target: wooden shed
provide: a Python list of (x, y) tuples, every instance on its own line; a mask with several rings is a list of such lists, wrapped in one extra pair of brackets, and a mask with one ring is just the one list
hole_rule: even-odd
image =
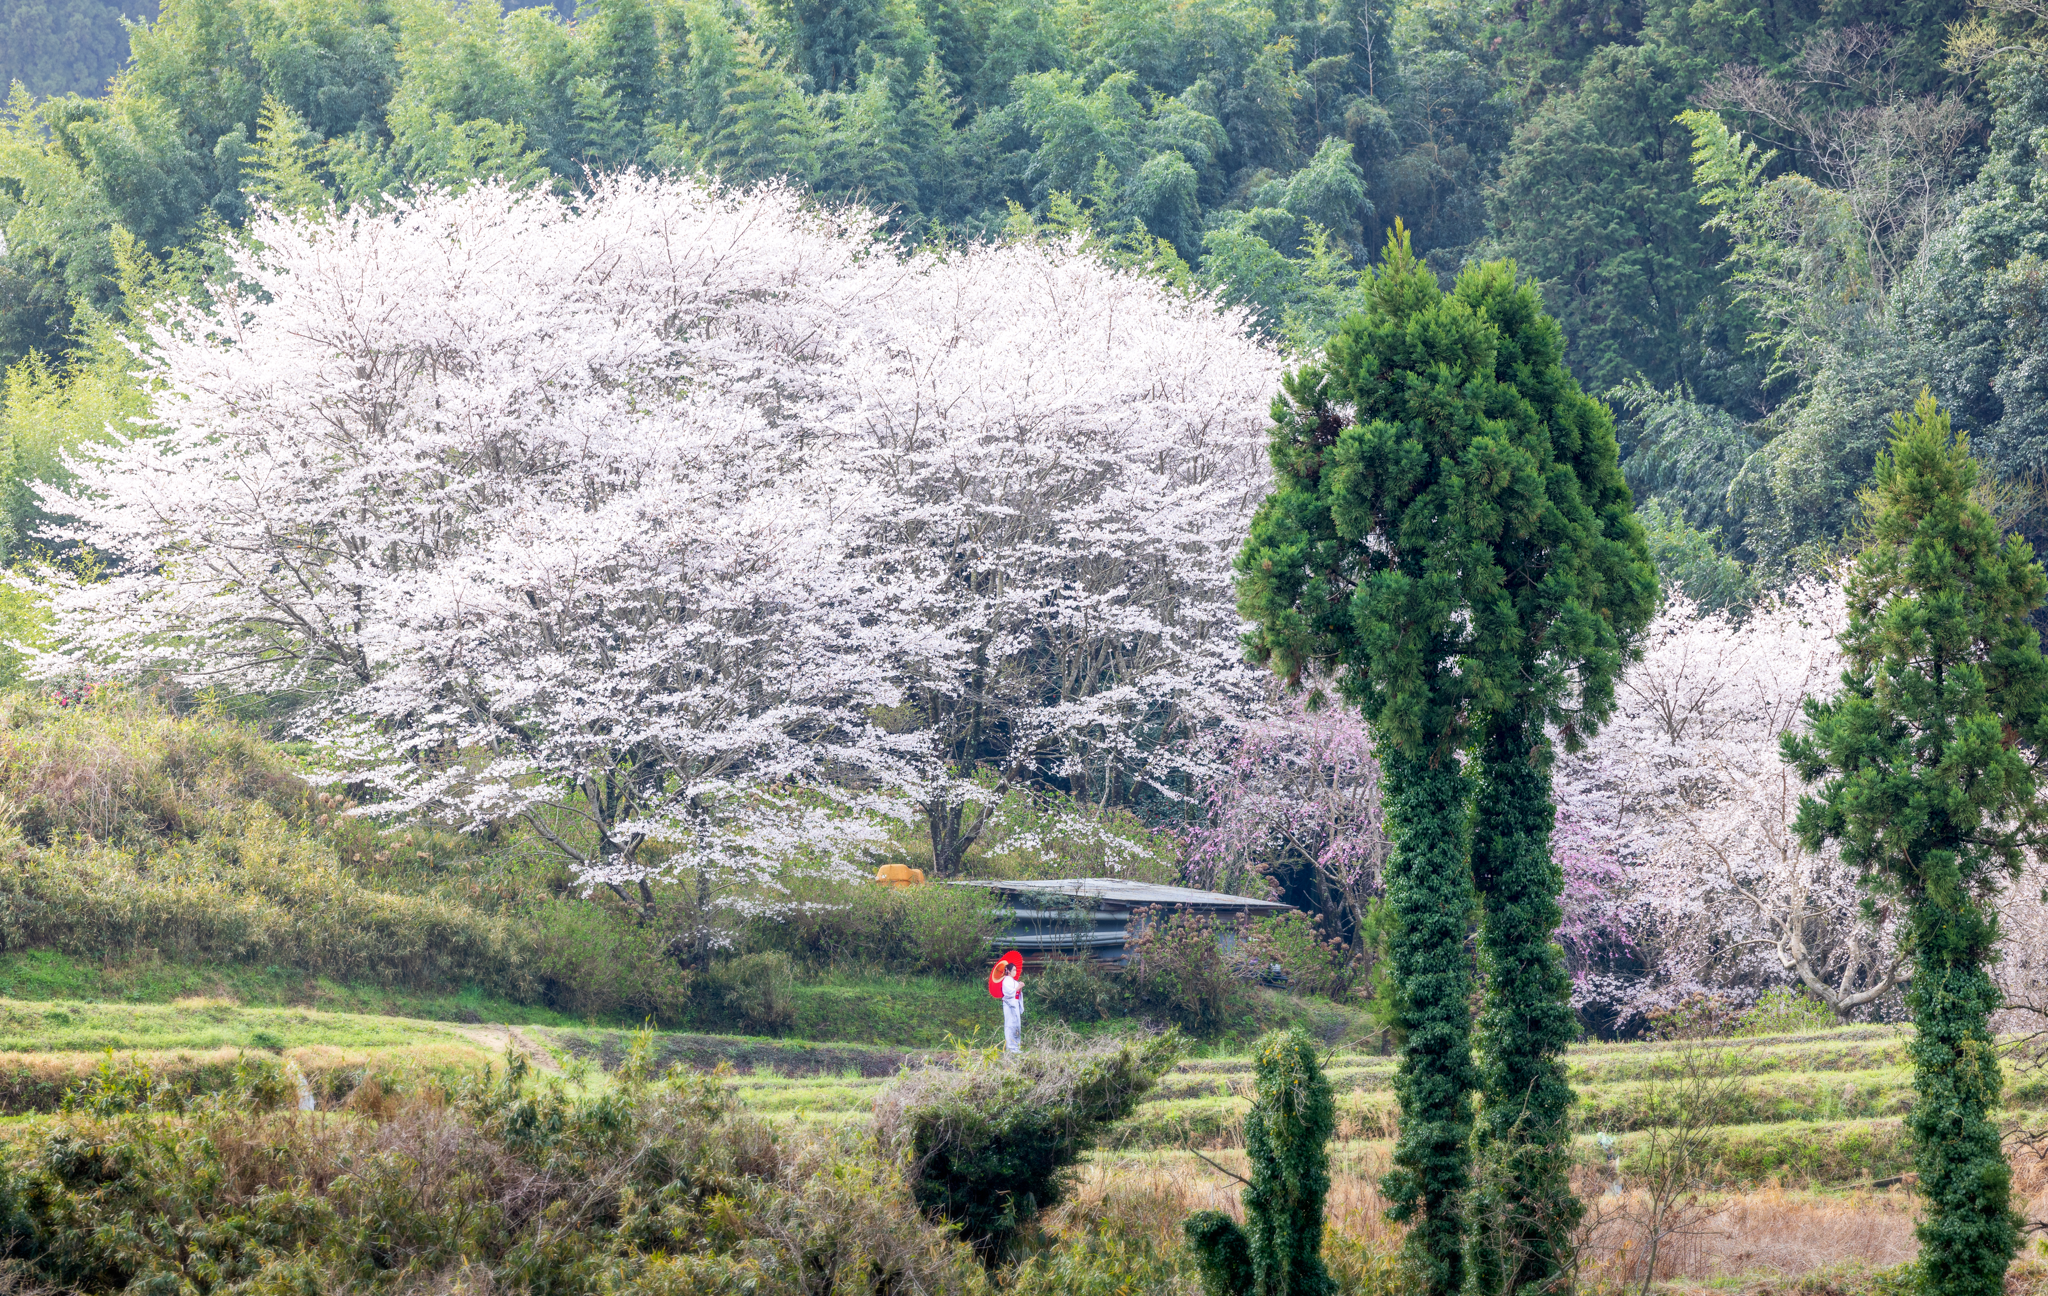
[(958, 881), (950, 884), (982, 888), (992, 893), (1010, 916), (1008, 931), (995, 942), (998, 949), (1014, 949), (1025, 956), (1027, 967), (1060, 958), (1088, 957), (1117, 963), (1125, 960), (1134, 914), (1140, 910), (1182, 910), (1229, 918), (1262, 916), (1293, 911), (1291, 905), (1216, 892), (1107, 878), (1076, 878), (1022, 881)]

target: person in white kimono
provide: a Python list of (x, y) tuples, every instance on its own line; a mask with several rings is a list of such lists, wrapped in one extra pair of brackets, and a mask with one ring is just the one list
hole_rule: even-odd
[(1000, 983), (1006, 1049), (1011, 1052), (1021, 1052), (1021, 1034), (1023, 1014), (1021, 967), (1014, 963), (1006, 963), (1004, 976)]

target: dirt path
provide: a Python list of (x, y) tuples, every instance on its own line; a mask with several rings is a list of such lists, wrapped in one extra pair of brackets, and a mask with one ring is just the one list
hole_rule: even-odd
[(534, 1067), (543, 1072), (555, 1075), (562, 1075), (562, 1068), (549, 1051), (521, 1033), (518, 1028), (499, 1024), (486, 1024), (475, 1026), (455, 1026), (449, 1027), (458, 1034), (486, 1048), (494, 1054), (503, 1054), (510, 1048), (526, 1058)]

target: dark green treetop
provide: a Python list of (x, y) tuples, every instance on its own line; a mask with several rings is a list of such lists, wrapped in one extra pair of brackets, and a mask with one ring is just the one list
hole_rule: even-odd
[(1447, 750), (1462, 746), (1475, 719), (1526, 698), (1572, 742), (1611, 712), (1616, 678), (1635, 635), (1655, 607), (1655, 576), (1619, 470), (1612, 419), (1604, 405), (1584, 395), (1563, 365), (1561, 332), (1508, 262), (1471, 266), (1446, 295), (1397, 229), (1367, 290), (1368, 308), (1342, 325), (1323, 361), (1288, 375), (1274, 407), (1276, 488), (1260, 508), (1239, 561), (1241, 608), (1257, 627), (1249, 648), (1292, 680), (1308, 667), (1330, 672), (1382, 740), (1413, 750)]
[(1840, 644), (1848, 663), (1843, 692), (1830, 702), (1806, 701), (1811, 733), (1785, 735), (1784, 752), (1808, 780), (1832, 776), (1801, 808), (1798, 829), (1811, 845), (1837, 840), (1847, 861), (1882, 886), (1911, 895), (1952, 885), (1974, 894), (2017, 872), (2025, 852), (2048, 841), (2048, 809), (2033, 797), (2048, 751), (2048, 665), (2029, 617), (2048, 597), (2048, 579), (2025, 539), (2006, 535), (1973, 493), (1981, 471), (1964, 434), (1951, 435), (1949, 416), (1924, 392), (1914, 411), (1895, 420), (1893, 448), (1878, 458), (1875, 487), (1866, 495), (1866, 537), (1847, 584), (1849, 620)]

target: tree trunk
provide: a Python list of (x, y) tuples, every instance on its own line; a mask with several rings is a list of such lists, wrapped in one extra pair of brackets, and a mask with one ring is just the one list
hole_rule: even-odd
[(1908, 997), (1916, 1032), (1911, 1048), (1915, 1074), (1915, 1099), (1907, 1120), (1915, 1141), (1919, 1189), (1928, 1207), (1917, 1231), (1924, 1290), (1944, 1296), (2002, 1296), (2006, 1271), (2020, 1244), (2019, 1220), (2010, 1207), (2011, 1175), (1992, 1114), (2002, 1099), (2001, 1071), (1989, 1020), (2004, 998), (1985, 968), (1996, 941), (1995, 921), (1956, 884), (1953, 851), (1929, 853), (1930, 885), (1913, 902), (1911, 916), (1915, 969)]
[(1432, 757), (1392, 753), (1386, 757), (1387, 814), (1395, 845), (1386, 872), (1386, 894), (1395, 919), (1390, 955), (1401, 998), (1402, 1054), (1394, 1083), (1401, 1114), (1392, 1170), (1382, 1181), (1392, 1220), (1412, 1222), (1406, 1248), (1422, 1296), (1459, 1296), (1464, 1286), (1465, 1198), (1470, 1179), (1469, 1143), (1475, 1082), (1470, 1043), (1470, 997), (1474, 986), (1466, 949), (1472, 894), (1465, 781), (1453, 756)]
[(1481, 903), (1480, 950), (1486, 977), (1486, 1001), (1479, 1020), (1482, 1104), (1473, 1146), (1481, 1168), (1481, 1188), (1474, 1194), (1471, 1257), (1475, 1289), (1490, 1296), (1549, 1285), (1567, 1262), (1572, 1232), (1584, 1210), (1570, 1187), (1569, 1085), (1563, 1056), (1578, 1027), (1570, 1005), (1571, 981), (1554, 936), (1562, 918), (1563, 875), (1549, 848), (1555, 814), (1541, 726), (1506, 717), (1494, 726), (1483, 747), (1473, 815), (1472, 868)]

